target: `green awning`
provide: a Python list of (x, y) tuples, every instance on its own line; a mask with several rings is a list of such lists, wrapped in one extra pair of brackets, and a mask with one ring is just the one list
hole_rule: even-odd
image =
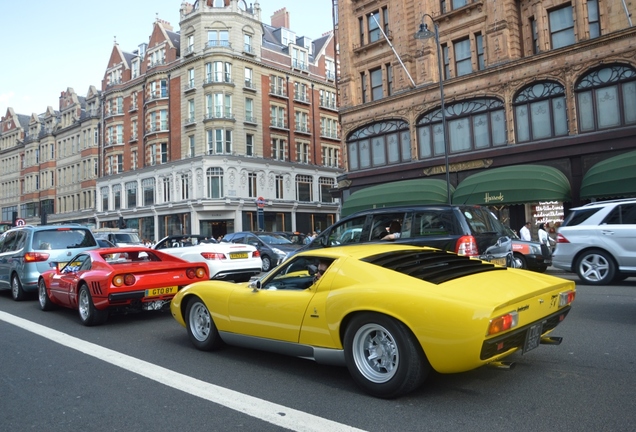
[(571, 201), (571, 190), (569, 182), (566, 176), (556, 168), (539, 165), (517, 165), (491, 169), (472, 175), (467, 178), (458, 185), (452, 199), (453, 204), (469, 204), (488, 205), (529, 203), (543, 201)]
[[(349, 197), (345, 201), (342, 208), (341, 216), (347, 216), (355, 212), (375, 208), (411, 205), (447, 203), (447, 190), (445, 181), (436, 179), (413, 179), (387, 183), (366, 188), (355, 192)], [(451, 193), (454, 191), (451, 185)]]
[(636, 196), (636, 151), (632, 151), (605, 160), (598, 163), (591, 167), (584, 176), (582, 181), (580, 197), (583, 199), (600, 198), (629, 197)]

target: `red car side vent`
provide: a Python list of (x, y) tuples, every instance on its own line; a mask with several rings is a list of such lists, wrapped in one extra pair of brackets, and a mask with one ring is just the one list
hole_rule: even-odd
[(102, 294), (102, 290), (99, 282), (93, 281), (95, 282), (91, 282), (91, 291), (95, 294), (100, 295)]

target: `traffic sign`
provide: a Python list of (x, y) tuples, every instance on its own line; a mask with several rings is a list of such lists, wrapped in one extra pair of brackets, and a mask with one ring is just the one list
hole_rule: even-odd
[(15, 222), (16, 227), (25, 226), (26, 224), (25, 220), (21, 218), (17, 218)]
[(262, 209), (263, 208), (265, 207), (266, 203), (265, 199), (262, 197), (258, 197), (256, 201), (257, 206)]

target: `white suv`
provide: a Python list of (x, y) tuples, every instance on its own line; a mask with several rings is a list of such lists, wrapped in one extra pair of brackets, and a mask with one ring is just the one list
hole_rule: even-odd
[(596, 202), (584, 206), (571, 209), (558, 231), (557, 244), (552, 259), (552, 266), (568, 271), (575, 272), (583, 282), (594, 285), (601, 285), (623, 280), (629, 276), (636, 276), (636, 198), (619, 200)]

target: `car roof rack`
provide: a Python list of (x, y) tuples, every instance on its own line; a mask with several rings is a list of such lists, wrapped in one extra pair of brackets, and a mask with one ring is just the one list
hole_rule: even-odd
[(636, 197), (631, 197), (633, 198), (625, 198), (609, 200), (605, 200), (597, 201), (589, 203), (583, 205), (583, 207), (596, 205), (601, 204), (614, 203), (627, 202), (636, 201)]

